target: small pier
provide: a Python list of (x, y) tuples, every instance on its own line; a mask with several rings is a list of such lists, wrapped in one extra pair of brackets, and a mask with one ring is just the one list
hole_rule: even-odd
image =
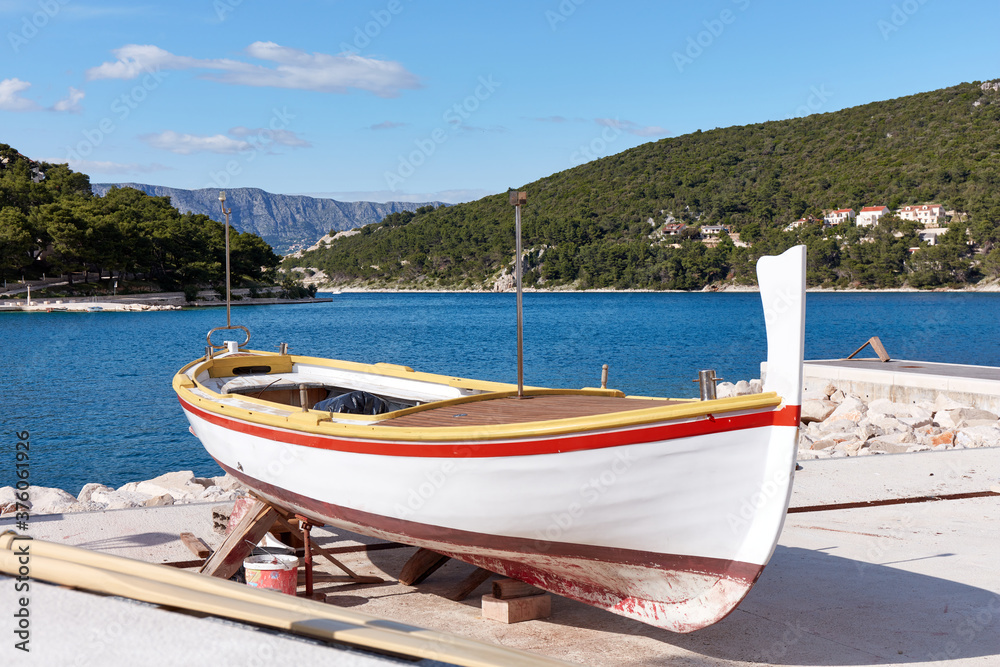
[[(996, 413), (1000, 412), (1000, 368), (996, 367), (904, 360), (882, 361), (876, 358), (805, 361), (803, 375), (803, 391), (820, 390), (831, 383), (845, 393), (854, 395), (866, 401), (885, 399), (900, 403), (933, 402), (938, 394), (942, 394), (962, 404)], [(766, 367), (762, 363), (762, 375)]]

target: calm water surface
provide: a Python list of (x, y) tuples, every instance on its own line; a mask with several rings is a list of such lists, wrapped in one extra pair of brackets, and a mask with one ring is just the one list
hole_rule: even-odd
[[(116, 486), (187, 468), (204, 477), (221, 472), (190, 433), (170, 384), (174, 371), (204, 353), (205, 333), (226, 320), (223, 308), (145, 313), (0, 313), (0, 377), (3, 383), (3, 440), (12, 445), (19, 430), (31, 432), (31, 483), (62, 488), (75, 495), (85, 483), (94, 481)], [(762, 313), (758, 294), (596, 293), (525, 294), (525, 384), (564, 387), (598, 386), (602, 363), (610, 364), (610, 386), (636, 395), (695, 396), (697, 371), (713, 367), (726, 381), (756, 378), (765, 349)], [(287, 341), (293, 353), (369, 362), (386, 361), (436, 373), (516, 383), (515, 298), (510, 294), (346, 294), (324, 304), (233, 308), (233, 322), (251, 328), (251, 349), (272, 350)], [(835, 294), (821, 293), (807, 297), (806, 358), (843, 358), (873, 335), (879, 335), (894, 358), (1000, 366), (1000, 294)], [(13, 446), (0, 446), (0, 487), (15, 483)]]

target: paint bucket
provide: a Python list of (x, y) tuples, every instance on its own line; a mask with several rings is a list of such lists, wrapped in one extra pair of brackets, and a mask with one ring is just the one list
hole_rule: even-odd
[(291, 595), (295, 595), (297, 586), (297, 573), (298, 559), (294, 556), (282, 555), (262, 555), (252, 556), (244, 560), (244, 567), (246, 574), (246, 582), (248, 586), (257, 588), (275, 590)]

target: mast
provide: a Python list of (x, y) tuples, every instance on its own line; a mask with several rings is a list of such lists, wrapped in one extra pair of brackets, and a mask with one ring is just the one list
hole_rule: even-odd
[(518, 399), (523, 398), (523, 311), (522, 288), (522, 256), (521, 233), (521, 206), (526, 203), (526, 191), (517, 191), (510, 189), (509, 194), (510, 204), (515, 206), (515, 234), (516, 240), (515, 261), (517, 332), (517, 369)]

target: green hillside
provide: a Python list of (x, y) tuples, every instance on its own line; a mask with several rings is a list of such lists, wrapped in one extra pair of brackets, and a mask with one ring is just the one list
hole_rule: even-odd
[[(811, 284), (927, 287), (964, 284), (1000, 275), (1000, 86), (974, 83), (809, 117), (706, 131), (650, 143), (520, 186), (529, 193), (522, 221), (528, 285), (668, 289), (696, 289), (723, 280), (750, 282), (755, 257), (805, 241), (808, 245)], [(503, 268), (512, 266), (514, 213), (505, 193), (455, 206), (398, 213), (284, 265), (322, 269), (335, 283), (425, 287), (489, 287)], [(968, 214), (952, 221), (939, 246), (918, 250), (917, 225), (888, 216), (875, 228), (805, 226), (792, 232), (781, 231), (788, 223), (809, 213), (822, 218), (821, 210), (885, 204), (891, 208), (930, 201)], [(713, 249), (693, 238), (664, 238), (657, 233), (668, 213), (692, 226), (722, 224), (751, 247), (735, 247), (727, 237)]]
[[(15, 280), (67, 274), (71, 285), (75, 275), (90, 286), (79, 294), (111, 293), (113, 281), (141, 281), (145, 290), (157, 285), (160, 289), (196, 292), (199, 286), (225, 285), (225, 237), (223, 224), (202, 215), (178, 212), (167, 197), (153, 197), (132, 188), (114, 188), (103, 197), (94, 197), (88, 176), (71, 171), (66, 165), (32, 161), (7, 144), (0, 143), (0, 277)], [(265, 241), (255, 234), (230, 231), (233, 285), (270, 284), (280, 259)]]

